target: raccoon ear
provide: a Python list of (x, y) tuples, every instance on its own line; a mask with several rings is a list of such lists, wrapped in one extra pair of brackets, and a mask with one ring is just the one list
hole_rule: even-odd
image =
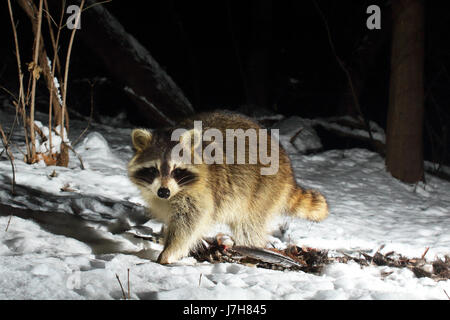
[(149, 131), (145, 129), (134, 129), (131, 134), (132, 138), (132, 142), (135, 149), (139, 152), (143, 150), (150, 144), (152, 137), (152, 133)]

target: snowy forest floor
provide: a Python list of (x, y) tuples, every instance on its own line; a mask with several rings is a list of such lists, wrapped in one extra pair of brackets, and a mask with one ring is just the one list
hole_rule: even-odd
[[(148, 235), (160, 231), (162, 224), (148, 218), (138, 191), (127, 179), (126, 165), (132, 154), (130, 138), (131, 128), (120, 128), (110, 119), (111, 125), (93, 123), (88, 133), (74, 149), (83, 159), (85, 170), (81, 169), (77, 157), (72, 154), (68, 168), (24, 164), (19, 148), (24, 149), (23, 131), (18, 127), (12, 136), (16, 175), (16, 194), (11, 193), (12, 172), (10, 163), (4, 153), (0, 159), (0, 299), (121, 299), (123, 295), (116, 274), (126, 287), (129, 270), (130, 298), (138, 299), (448, 299), (450, 280), (436, 281), (428, 277), (418, 278), (411, 269), (372, 265), (362, 266), (353, 260), (346, 263), (335, 262), (325, 265), (319, 274), (258, 268), (243, 264), (199, 262), (190, 256), (174, 264), (165, 267), (154, 262), (162, 246), (134, 235)], [(287, 217), (274, 221), (269, 245), (281, 250), (293, 245), (327, 250), (330, 257), (373, 255), (381, 248), (382, 254), (393, 251), (406, 257), (420, 257), (429, 248), (425, 258), (431, 261), (450, 255), (450, 183), (430, 175), (426, 175), (426, 184), (406, 185), (394, 179), (386, 172), (383, 159), (377, 154), (364, 149), (331, 150), (305, 155), (292, 148), (289, 152), (298, 182), (303, 186), (321, 191), (327, 197), (331, 216), (320, 224)], [(8, 132), (14, 118), (13, 110), (5, 104), (0, 110), (0, 122)], [(73, 120), (69, 137), (73, 142), (86, 127), (86, 122)], [(225, 226), (218, 226), (211, 234), (230, 232)], [(46, 117), (38, 113), (37, 118), (46, 124)], [(299, 131), (289, 128), (280, 133)], [(281, 137), (282, 141), (291, 140), (289, 136)]]

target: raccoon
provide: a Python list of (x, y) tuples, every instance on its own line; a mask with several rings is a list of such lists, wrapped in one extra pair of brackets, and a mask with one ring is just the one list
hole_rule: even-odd
[[(199, 242), (204, 234), (216, 223), (228, 224), (233, 234), (233, 239), (237, 245), (254, 246), (265, 246), (269, 221), (277, 215), (284, 213), (314, 221), (320, 221), (328, 217), (328, 205), (323, 195), (316, 191), (303, 189), (296, 183), (288, 154), (279, 144), (278, 169), (275, 174), (262, 175), (260, 169), (269, 166), (258, 159), (256, 163), (230, 164), (224, 163), (188, 163), (174, 159), (172, 150), (180, 141), (171, 141), (172, 134), (176, 128), (185, 128), (189, 130), (182, 136), (181, 140), (196, 133), (193, 127), (194, 120), (202, 121), (203, 129), (214, 128), (225, 134), (226, 129), (261, 129), (260, 125), (251, 119), (239, 114), (218, 112), (200, 114), (180, 122), (175, 127), (151, 131), (144, 129), (136, 129), (132, 131), (132, 142), (136, 152), (128, 166), (129, 179), (140, 189), (142, 197), (147, 202), (151, 216), (166, 223), (164, 238), (164, 248), (157, 261), (162, 264), (172, 263), (187, 255)], [(248, 150), (250, 139), (246, 139), (246, 160), (250, 157)], [(271, 136), (267, 136), (267, 141), (258, 140), (258, 144), (271, 142)], [(201, 145), (205, 147), (214, 142), (204, 140)]]

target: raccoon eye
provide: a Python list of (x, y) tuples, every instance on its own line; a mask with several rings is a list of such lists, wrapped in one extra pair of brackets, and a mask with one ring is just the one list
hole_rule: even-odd
[(188, 170), (184, 169), (177, 168), (172, 171), (172, 173), (173, 177), (177, 180), (183, 177), (187, 171)]
[(176, 168), (171, 173), (173, 177), (177, 182), (180, 186), (189, 184), (196, 181), (197, 177), (196, 173), (191, 172), (187, 169), (184, 169)]
[(152, 183), (153, 181), (159, 173), (158, 169), (154, 167), (149, 167), (147, 168), (143, 168), (137, 171), (135, 175), (138, 179), (145, 181), (149, 183)]
[(155, 167), (151, 167), (147, 168), (144, 168), (144, 170), (150, 174), (155, 175), (159, 173), (158, 169)]

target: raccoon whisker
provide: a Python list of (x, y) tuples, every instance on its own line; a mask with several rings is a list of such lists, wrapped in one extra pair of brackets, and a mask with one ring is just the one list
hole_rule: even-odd
[(191, 183), (192, 181), (193, 183), (193, 180), (189, 180), (191, 181), (188, 181), (184, 183), (179, 185), (179, 187), (182, 187)]
[(180, 184), (177, 185), (180, 187), (187, 185), (193, 181), (194, 180), (188, 180), (190, 181), (186, 181)]
[(195, 178), (197, 177), (190, 175), (186, 176), (185, 176), (178, 180), (177, 179), (177, 184), (180, 186), (186, 185), (187, 184), (197, 179)]
[(191, 178), (191, 179), (181, 182), (183, 183), (179, 183), (177, 184), (181, 187), (185, 185), (189, 184), (195, 180), (196, 180), (195, 178)]
[(138, 179), (138, 183), (144, 186), (148, 186), (148, 185), (153, 183), (153, 179), (139, 178)]
[(133, 183), (137, 183), (136, 184), (146, 188), (148, 187), (148, 184), (143, 181), (137, 179), (133, 181), (135, 182)]
[(178, 185), (179, 184), (181, 183), (185, 180), (188, 179), (188, 180), (193, 178), (190, 176), (185, 176), (180, 179), (176, 181)]

